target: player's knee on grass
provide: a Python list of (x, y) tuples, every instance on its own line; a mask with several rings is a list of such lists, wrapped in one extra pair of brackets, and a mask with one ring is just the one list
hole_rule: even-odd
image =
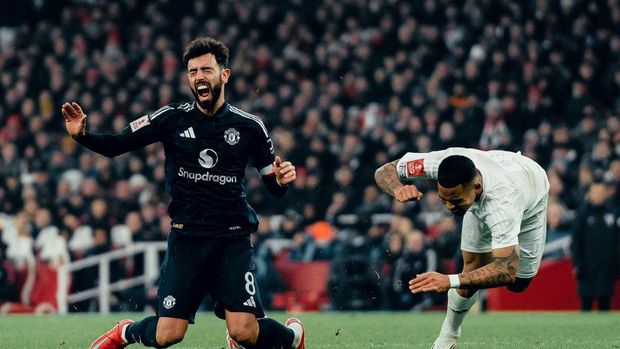
[(176, 324), (173, 322), (171, 322), (167, 325), (163, 324), (160, 317), (160, 323), (158, 323), (156, 338), (157, 343), (160, 347), (165, 348), (180, 342), (182, 341), (186, 332), (187, 328), (187, 323), (180, 323)]
[(234, 341), (240, 344), (254, 344), (257, 339), (259, 330), (258, 325), (255, 319), (252, 321), (237, 321), (231, 322), (227, 324), (229, 335)]
[(512, 285), (508, 285), (507, 288), (509, 291), (519, 293), (525, 291), (529, 285), (532, 279), (533, 278), (521, 278), (517, 277), (515, 281)]
[(161, 335), (158, 331), (156, 338), (157, 336), (157, 344), (162, 348), (166, 348), (182, 341), (184, 337), (184, 331), (183, 333), (179, 333), (171, 331), (165, 331)]

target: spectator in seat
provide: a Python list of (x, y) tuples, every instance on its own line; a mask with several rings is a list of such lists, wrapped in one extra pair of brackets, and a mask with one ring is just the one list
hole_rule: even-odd
[(365, 238), (359, 235), (344, 241), (340, 251), (335, 253), (335, 257), (333, 261), (328, 281), (328, 287), (333, 303), (334, 308), (338, 310), (370, 310), (378, 308), (380, 304), (379, 289), (377, 277), (378, 274), (370, 269), (370, 264), (368, 259), (369, 247)]
[(547, 232), (545, 250), (543, 254), (543, 259), (551, 258), (552, 259), (561, 259), (569, 256), (570, 254), (571, 233), (569, 224), (570, 222), (568, 215), (564, 207), (560, 204), (556, 202), (551, 202), (548, 207), (548, 228)]
[(26, 213), (23, 211), (17, 214), (11, 226), (5, 228), (5, 232), (14, 230), (15, 234), (6, 234), (14, 237), (9, 240), (6, 252), (7, 257), (14, 264), (17, 274), (17, 284), (20, 289), (20, 302), (26, 305), (30, 303), (30, 293), (34, 284), (35, 278), (35, 270), (34, 243), (31, 234), (31, 224)]
[(573, 228), (572, 254), (575, 274), (578, 281), (578, 291), (581, 301), (581, 307), (583, 311), (591, 311), (595, 300), (597, 301), (599, 311), (610, 311), (610, 300), (614, 290), (618, 253), (618, 236), (619, 232), (618, 219), (607, 207), (608, 195), (608, 189), (604, 183), (594, 182), (589, 189), (586, 202), (579, 210), (577, 219)]
[(412, 294), (407, 287), (409, 280), (413, 279), (416, 275), (429, 271), (433, 271), (437, 270), (437, 254), (433, 249), (425, 246), (424, 235), (420, 230), (413, 230), (405, 235), (405, 246), (403, 254), (396, 262), (392, 284), (397, 299), (396, 304), (396, 310), (416, 309), (420, 310), (432, 304), (430, 294)]
[(9, 303), (18, 302), (19, 300), (16, 284), (15, 276), (15, 272), (11, 264), (4, 256), (4, 251), (0, 250), (0, 314), (4, 312), (2, 310), (4, 304)]

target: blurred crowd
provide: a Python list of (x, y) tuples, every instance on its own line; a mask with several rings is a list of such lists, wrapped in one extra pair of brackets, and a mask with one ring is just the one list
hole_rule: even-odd
[[(376, 168), (409, 152), (426, 152), (453, 146), (520, 151), (546, 168), (550, 180), (549, 241), (561, 241), (548, 251), (551, 259), (570, 255), (570, 239), (582, 217), (592, 183), (603, 185), (602, 200), (594, 200), (607, 216), (620, 214), (620, 1), (535, 0), (525, 1), (492, 0), (422, 1), (381, 0), (307, 1), (72, 0), (61, 6), (45, 1), (1, 2), (0, 21), (0, 219), (2, 223), (2, 255), (19, 269), (35, 260), (57, 264), (101, 253), (133, 242), (165, 240), (169, 227), (164, 186), (164, 153), (159, 143), (110, 160), (84, 149), (66, 135), (59, 107), (66, 101), (78, 101), (87, 114), (89, 132), (119, 132), (131, 121), (168, 103), (193, 100), (180, 57), (185, 44), (195, 37), (209, 35), (230, 46), (232, 76), (226, 88), (228, 102), (261, 117), (270, 131), (279, 155), (297, 165), (298, 177), (283, 200), (271, 198), (252, 169), (246, 177), (247, 198), (261, 216), (261, 226), (254, 239), (257, 249), (268, 240), (281, 239), (291, 261), (334, 260), (329, 285), (336, 308), (412, 309), (435, 301), (410, 295), (405, 284), (416, 273), (427, 270), (454, 271), (458, 269), (459, 224), (443, 208), (432, 183), (419, 183), (426, 196), (420, 203), (398, 204), (380, 192), (372, 179)], [(352, 293), (340, 295), (355, 279), (361, 291), (357, 303)], [(280, 250), (271, 248), (259, 254), (267, 261)], [(612, 221), (613, 231), (617, 257), (618, 221)], [(118, 272), (132, 275), (131, 267)]]

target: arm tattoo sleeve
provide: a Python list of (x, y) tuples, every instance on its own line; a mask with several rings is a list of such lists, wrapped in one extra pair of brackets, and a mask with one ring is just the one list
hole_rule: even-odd
[(394, 197), (394, 190), (398, 188), (403, 186), (400, 179), (396, 168), (398, 161), (397, 159), (396, 161), (387, 163), (376, 170), (375, 175), (375, 180), (379, 188), (384, 192)]
[(512, 284), (516, 278), (516, 273), (519, 266), (519, 257), (515, 247), (510, 254), (510, 255), (502, 257), (494, 257), (493, 262), (470, 272), (459, 274), (461, 284), (460, 288), (469, 289), (490, 288)]

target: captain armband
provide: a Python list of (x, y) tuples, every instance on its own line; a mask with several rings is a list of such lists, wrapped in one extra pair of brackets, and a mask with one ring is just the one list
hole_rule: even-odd
[(426, 174), (424, 166), (424, 159), (423, 158), (419, 159), (409, 160), (406, 161), (402, 160), (398, 163), (397, 170), (400, 179), (404, 181), (409, 180), (415, 177), (421, 176)]

